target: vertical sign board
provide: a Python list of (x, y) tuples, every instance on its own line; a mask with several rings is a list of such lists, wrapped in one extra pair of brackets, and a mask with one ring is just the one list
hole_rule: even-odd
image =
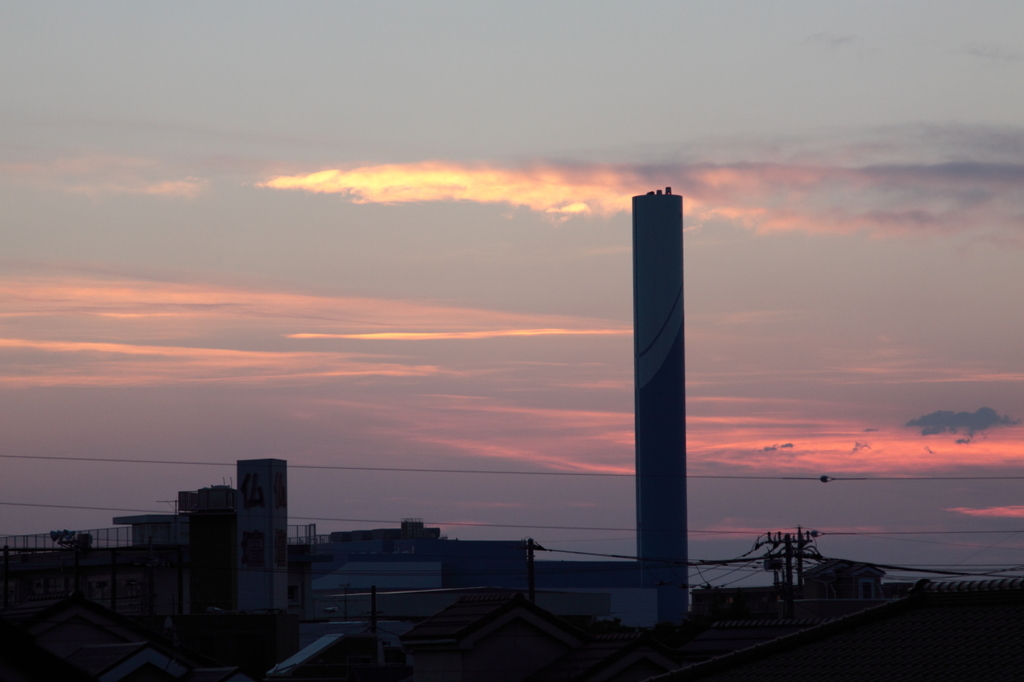
[(238, 587), (238, 610), (286, 609), (288, 572), (287, 549), (287, 461), (278, 459), (237, 460), (238, 487), (237, 511)]

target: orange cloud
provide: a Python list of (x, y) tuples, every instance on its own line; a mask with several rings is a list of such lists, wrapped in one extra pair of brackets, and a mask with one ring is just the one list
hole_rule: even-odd
[(799, 230), (814, 233), (849, 233), (863, 230), (880, 233), (949, 232), (988, 228), (1019, 230), (1019, 217), (1024, 208), (1024, 166), (978, 163), (896, 164), (850, 167), (822, 164), (768, 163), (628, 165), (624, 164), (557, 165), (549, 164), (518, 168), (432, 161), (406, 164), (369, 165), (272, 178), (258, 184), (262, 187), (346, 195), (352, 202), (389, 204), (434, 201), (465, 201), (509, 204), (564, 218), (582, 214), (610, 215), (630, 210), (630, 197), (654, 187), (670, 185), (683, 196), (687, 222), (689, 226), (723, 220), (764, 232)]
[(349, 195), (354, 203), (402, 203), (432, 201), (469, 201), (481, 203), (503, 203), (525, 206), (536, 211), (562, 215), (597, 213), (607, 214), (628, 210), (632, 193), (623, 181), (621, 170), (610, 167), (587, 168), (576, 172), (554, 167), (537, 167), (529, 169), (506, 169), (482, 164), (466, 165), (442, 162), (423, 162), (358, 167), (348, 170), (331, 169), (302, 175), (273, 177), (258, 186), (277, 189), (297, 189), (319, 193), (336, 193)]

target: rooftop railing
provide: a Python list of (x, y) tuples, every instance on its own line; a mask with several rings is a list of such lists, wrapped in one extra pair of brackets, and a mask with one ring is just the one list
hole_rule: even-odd
[(30, 550), (34, 551), (49, 550), (58, 551), (73, 548), (74, 545), (68, 542), (68, 537), (74, 537), (80, 543), (80, 547), (95, 549), (125, 547), (132, 546), (132, 528), (125, 526), (107, 528), (73, 531), (70, 536), (62, 533), (55, 538), (48, 533), (6, 536), (0, 536), (0, 547), (7, 546), (11, 551), (22, 550)]

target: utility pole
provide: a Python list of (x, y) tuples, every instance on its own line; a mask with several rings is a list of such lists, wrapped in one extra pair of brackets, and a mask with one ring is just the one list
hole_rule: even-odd
[(4, 573), (3, 586), (3, 607), (5, 611), (10, 606), (9, 594), (9, 546), (5, 544), (3, 548), (3, 569)]
[[(755, 549), (766, 545), (770, 547), (764, 556), (765, 570), (775, 570), (775, 584), (783, 603), (783, 618), (794, 618), (795, 602), (798, 590), (802, 593), (802, 580), (805, 559), (822, 559), (813, 543), (813, 538), (817, 536), (817, 531), (805, 531), (798, 526), (796, 534), (778, 532), (774, 534), (769, 532), (755, 543)], [(795, 563), (796, 584), (794, 584), (794, 559)]]
[(794, 597), (793, 574), (793, 561), (794, 555), (791, 535), (787, 532), (784, 537), (785, 577), (784, 597), (785, 601), (785, 605), (784, 618), (794, 618)]
[(178, 598), (177, 611), (178, 615), (184, 615), (184, 602), (183, 604), (184, 588), (183, 549), (179, 544), (177, 551), (177, 586)]
[(117, 613), (117, 582), (118, 578), (117, 573), (117, 553), (116, 549), (111, 549), (111, 575), (110, 579), (111, 595), (110, 597), (111, 611)]
[(155, 614), (156, 598), (155, 570), (154, 572), (155, 560), (153, 550), (153, 537), (149, 536), (149, 559), (145, 562), (146, 570), (146, 613), (151, 616)]
[(528, 598), (531, 603), (535, 603), (535, 574), (534, 561), (535, 543), (531, 536), (527, 541), (527, 571), (528, 593)]
[(376, 585), (372, 585), (371, 587), (370, 632), (376, 634), (377, 630), (377, 592)]
[(74, 592), (76, 593), (80, 592), (81, 587), (80, 586), (80, 548), (76, 545), (73, 550), (74, 554)]
[(797, 550), (796, 554), (797, 562), (797, 578), (796, 585), (802, 599), (803, 597), (803, 573), (804, 551), (805, 547), (809, 544), (811, 539), (810, 532), (804, 532), (799, 525), (797, 528)]

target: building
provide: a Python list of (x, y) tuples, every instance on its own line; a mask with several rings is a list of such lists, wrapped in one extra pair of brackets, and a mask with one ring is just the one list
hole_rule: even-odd
[[(317, 536), (310, 552), (320, 559), (313, 570), (314, 614), (318, 617), (366, 617), (369, 589), (376, 586), (381, 604), (431, 603), (439, 607), (454, 600), (450, 593), (462, 590), (481, 589), (528, 592), (528, 544), (524, 541), (462, 541), (443, 538), (437, 529), (424, 528), (420, 537), (402, 537), (402, 529), (378, 528)], [(657, 620), (656, 590), (642, 587), (643, 566), (637, 561), (536, 561), (534, 565), (535, 589), (547, 593), (577, 593), (582, 596), (574, 604), (596, 597), (607, 600), (607, 615), (630, 625), (653, 625)], [(390, 592), (409, 593), (416, 591), (424, 595), (388, 598)], [(404, 614), (386, 612), (386, 618)]]
[(882, 582), (885, 571), (871, 564), (838, 559), (831, 559), (804, 570), (801, 582), (801, 598), (794, 601), (794, 616), (798, 618), (834, 618), (884, 603), (893, 597), (888, 596)]
[(633, 197), (633, 269), (637, 554), (645, 561), (644, 586), (657, 589), (658, 609), (657, 621), (680, 622), (687, 612), (687, 531), (685, 433), (685, 379), (683, 321), (683, 208), (681, 196), (671, 194), (671, 188)]
[(740, 619), (778, 619), (781, 602), (779, 589), (774, 586), (753, 586), (728, 588), (704, 587), (691, 590), (691, 615), (711, 617), (717, 619), (726, 618), (735, 620)]
[[(0, 537), (5, 550), (3, 585), (5, 608), (35, 601), (67, 597), (77, 591), (115, 612), (127, 615), (172, 614), (186, 612), (188, 600), (188, 544), (157, 544), (155, 539), (168, 537), (167, 533), (155, 536), (134, 532), (132, 527), (112, 528)], [(154, 515), (144, 517), (142, 525), (149, 529), (154, 528)]]
[(315, 528), (287, 525), (287, 464), (282, 460), (242, 460), (237, 463), (241, 490), (221, 485), (179, 493), (176, 513), (114, 517), (112, 528), (1, 537), (0, 544), (5, 547), (4, 608), (39, 599), (68, 597), (76, 591), (117, 613), (134, 616), (182, 615), (231, 611), (282, 610), (307, 619), (313, 615), (312, 582), (313, 564), (326, 557), (314, 554)]

